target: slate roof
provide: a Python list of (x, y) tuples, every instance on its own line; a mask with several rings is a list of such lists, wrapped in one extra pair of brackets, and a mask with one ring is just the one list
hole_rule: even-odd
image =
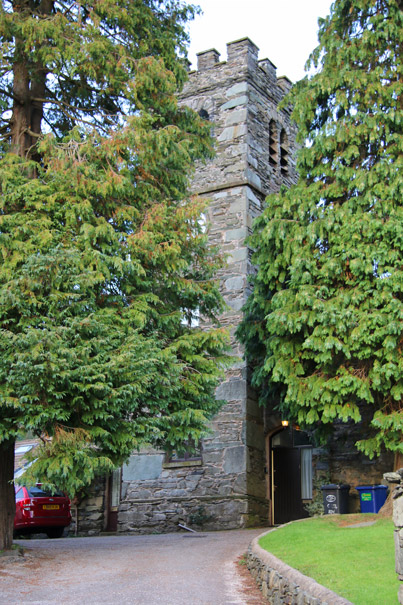
[(39, 439), (28, 439), (24, 440), (16, 441), (15, 448), (14, 469), (14, 473), (20, 470), (22, 470), (27, 463), (26, 457), (26, 453), (34, 448), (39, 445), (40, 441)]

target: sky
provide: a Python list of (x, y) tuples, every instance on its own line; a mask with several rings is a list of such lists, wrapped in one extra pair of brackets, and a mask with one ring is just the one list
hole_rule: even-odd
[(189, 50), (189, 59), (192, 64), (192, 68), (196, 69), (196, 53), (213, 48), (222, 54), (220, 60), (226, 60), (226, 43), (248, 36), (259, 48), (259, 59), (269, 58), (277, 68), (277, 76), (286, 75), (291, 81), (296, 81), (305, 76), (304, 66), (310, 54), (317, 45), (318, 17), (325, 17), (329, 14), (332, 0), (194, 0), (190, 3), (200, 5), (204, 14), (195, 18), (188, 27), (191, 43)]

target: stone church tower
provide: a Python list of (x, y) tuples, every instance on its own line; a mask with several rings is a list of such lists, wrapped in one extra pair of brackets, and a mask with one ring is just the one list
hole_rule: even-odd
[(245, 241), (251, 230), (252, 221), (261, 211), (267, 194), (278, 191), (282, 184), (289, 186), (297, 179), (292, 151), (295, 147), (295, 129), (291, 122), (288, 110), (279, 111), (277, 106), (291, 85), (287, 78), (277, 78), (275, 66), (267, 59), (258, 61), (258, 49), (250, 39), (246, 38), (227, 44), (228, 61), (221, 61), (218, 52), (214, 49), (199, 53), (197, 71), (191, 72), (180, 101), (199, 112), (201, 116), (211, 121), (216, 147), (216, 158), (198, 167), (192, 186), (193, 192), (208, 198), (211, 243), (218, 245), (228, 257), (228, 264), (220, 276), (222, 290), (228, 309), (220, 320), (231, 329), (233, 352), (236, 361), (217, 390), (217, 397), (227, 402), (211, 423), (211, 434), (203, 441), (200, 456), (167, 459), (163, 452), (149, 451), (133, 455), (122, 471), (122, 493), (117, 512), (118, 531), (149, 532), (153, 530), (172, 531), (180, 522), (206, 529), (225, 529), (254, 524), (268, 524), (268, 509), (264, 418), (248, 383), (248, 366), (242, 359), (242, 350), (233, 336), (248, 294), (248, 276), (253, 270), (250, 259), (251, 253)]
[(193, 192), (207, 198), (210, 240), (227, 255), (228, 263), (219, 276), (227, 310), (220, 320), (231, 331), (234, 362), (217, 391), (217, 397), (227, 402), (210, 424), (210, 433), (203, 441), (199, 454), (169, 457), (164, 452), (151, 450), (133, 455), (122, 469), (94, 484), (91, 497), (79, 508), (79, 533), (95, 534), (104, 530), (131, 533), (142, 533), (175, 531), (180, 523), (196, 529), (226, 529), (254, 525), (277, 524), (307, 516), (306, 505), (322, 499), (319, 486), (330, 474), (332, 483), (350, 483), (349, 510), (355, 513), (359, 508), (359, 497), (353, 486), (380, 482), (383, 473), (393, 467), (393, 455), (389, 454), (370, 460), (356, 450), (354, 443), (363, 436), (363, 424), (336, 427), (335, 435), (324, 448), (314, 447), (309, 436), (293, 424), (284, 428), (280, 418), (272, 410), (259, 408), (250, 381), (248, 365), (234, 336), (249, 291), (248, 278), (253, 271), (251, 252), (246, 242), (254, 218), (261, 212), (267, 195), (278, 191), (281, 185), (290, 186), (296, 181), (294, 153), (296, 133), (288, 108), (279, 111), (278, 105), (290, 87), (289, 79), (277, 77), (274, 65), (268, 59), (258, 60), (258, 49), (247, 37), (227, 44), (227, 61), (221, 61), (218, 52), (214, 49), (199, 53), (197, 70), (189, 74), (189, 79), (181, 95), (181, 103), (189, 106), (210, 121), (216, 145), (216, 156), (212, 161), (198, 166), (192, 185)]

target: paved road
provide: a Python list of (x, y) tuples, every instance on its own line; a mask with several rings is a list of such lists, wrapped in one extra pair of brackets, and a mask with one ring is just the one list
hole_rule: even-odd
[(16, 562), (0, 561), (0, 603), (10, 605), (36, 604), (41, 605), (123, 604), (144, 605), (242, 605), (259, 604), (263, 602), (257, 589), (240, 567), (236, 560), (247, 550), (249, 542), (263, 530), (244, 530), (196, 534), (180, 533), (144, 536), (110, 536), (104, 537), (31, 540), (18, 540), (27, 550), (27, 555)]

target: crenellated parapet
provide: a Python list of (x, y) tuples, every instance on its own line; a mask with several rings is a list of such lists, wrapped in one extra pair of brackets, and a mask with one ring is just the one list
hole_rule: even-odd
[(233, 185), (241, 186), (248, 185), (260, 201), (260, 206), (267, 195), (278, 191), (281, 185), (290, 186), (296, 179), (295, 159), (294, 155), (296, 130), (290, 119), (289, 108), (279, 110), (278, 105), (290, 88), (291, 82), (285, 77), (277, 78), (275, 65), (268, 59), (258, 60), (258, 47), (247, 37), (227, 44), (227, 61), (221, 61), (217, 50), (211, 49), (198, 54), (197, 70), (189, 72), (189, 80), (181, 94), (181, 101), (209, 119), (213, 125), (217, 156), (212, 162), (198, 168), (193, 183), (193, 191), (203, 194)]

